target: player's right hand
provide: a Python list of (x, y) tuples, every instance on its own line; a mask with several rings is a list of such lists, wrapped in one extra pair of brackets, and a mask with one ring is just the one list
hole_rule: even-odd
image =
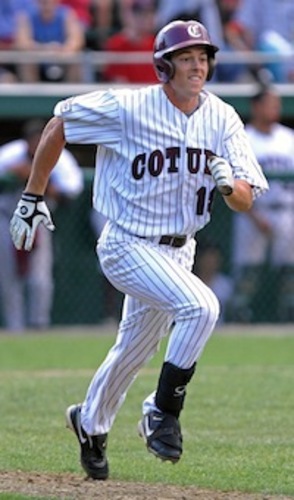
[(218, 190), (222, 195), (227, 196), (232, 194), (234, 186), (234, 179), (231, 167), (229, 163), (224, 159), (220, 157), (215, 156), (211, 156), (207, 162), (208, 167), (215, 181)]
[(52, 232), (55, 228), (50, 213), (42, 195), (36, 195), (28, 193), (23, 193), (14, 213), (10, 223), (10, 233), (15, 247), (19, 250), (23, 249), (29, 251), (32, 249), (34, 242), (38, 226), (41, 222)]

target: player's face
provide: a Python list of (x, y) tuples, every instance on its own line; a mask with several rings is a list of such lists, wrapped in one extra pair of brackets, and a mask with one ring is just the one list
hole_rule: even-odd
[(175, 52), (172, 58), (172, 62), (174, 66), (175, 70), (173, 78), (169, 81), (175, 93), (182, 97), (190, 98), (197, 97), (206, 81), (209, 68), (207, 52), (203, 47), (191, 47)]
[(264, 121), (266, 123), (274, 123), (280, 119), (281, 109), (281, 101), (279, 96), (274, 93), (269, 92), (263, 97), (259, 103), (257, 103), (256, 112), (260, 120)]

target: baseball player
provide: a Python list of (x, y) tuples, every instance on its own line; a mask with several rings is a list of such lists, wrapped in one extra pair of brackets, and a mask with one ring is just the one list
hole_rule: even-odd
[(196, 243), (194, 235), (210, 221), (213, 195), (216, 189), (220, 191), (229, 207), (234, 210), (248, 210), (252, 205), (253, 199), (267, 189), (267, 183), (248, 143), (241, 120), (232, 108), (203, 88), (205, 83), (212, 75), (217, 47), (212, 44), (205, 27), (196, 21), (173, 21), (158, 32), (154, 47), (154, 68), (161, 83), (137, 89), (109, 89), (70, 98), (56, 105), (55, 116), (49, 121), (39, 145), (31, 175), (11, 221), (11, 235), (17, 248), (31, 249), (36, 228), (42, 221), (50, 229), (55, 228), (43, 198), (43, 193), (52, 167), (65, 143), (98, 144), (93, 197), (94, 207), (106, 216), (108, 221), (98, 242), (97, 251), (103, 271), (111, 283), (126, 295), (117, 340), (91, 381), (84, 402), (70, 406), (67, 411), (67, 423), (75, 433), (81, 447), (81, 463), (87, 474), (94, 479), (105, 479), (109, 474), (106, 453), (107, 437), (128, 390), (141, 368), (157, 350), (161, 339), (169, 333), (169, 339), (156, 390), (147, 397), (142, 405), (143, 415), (139, 423), (139, 431), (149, 451), (163, 460), (178, 462), (182, 453), (182, 438), (180, 422), (187, 386), (195, 372), (196, 364), (213, 330), (219, 314), (219, 303), (213, 292), (191, 271)]
[[(234, 249), (233, 254), (238, 291), (235, 295), (236, 314), (241, 318), (252, 320), (253, 313), (252, 308), (264, 266), (269, 266), (277, 271), (280, 279), (283, 274), (284, 288), (288, 290), (294, 276), (289, 271), (294, 268), (294, 236), (293, 223), (294, 189), (293, 183), (277, 177), (270, 180), (270, 190), (254, 204), (253, 208), (245, 214), (236, 214), (234, 218)], [(272, 87), (263, 86), (251, 99), (251, 114), (250, 121), (246, 126), (246, 131), (255, 154), (266, 175), (286, 176), (294, 173), (294, 130), (279, 122), (281, 114), (281, 98)], [(276, 308), (278, 314), (287, 309), (286, 299), (280, 289), (278, 302), (281, 306)], [(239, 296), (245, 287), (247, 292), (242, 301)], [(251, 284), (246, 286), (249, 276), (251, 276)], [(237, 304), (242, 303), (242, 308)]]
[[(21, 138), (8, 142), (0, 147), (0, 249), (0, 302), (4, 327), (11, 332), (23, 332), (26, 328), (43, 329), (50, 325), (52, 304), (54, 288), (53, 269), (53, 247), (52, 234), (41, 224), (38, 229), (38, 233), (33, 249), (29, 254), (22, 250), (16, 251), (12, 244), (9, 231), (10, 220), (16, 205), (30, 172), (33, 157), (45, 123), (42, 119), (31, 119), (26, 122), (23, 129)], [(74, 157), (68, 150), (64, 149), (50, 176), (46, 192), (46, 199), (52, 210), (62, 201), (73, 199), (80, 194), (83, 188), (83, 180), (82, 171)]]

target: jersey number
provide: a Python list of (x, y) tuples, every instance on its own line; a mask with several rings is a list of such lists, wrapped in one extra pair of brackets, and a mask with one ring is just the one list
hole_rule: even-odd
[(214, 198), (215, 190), (217, 188), (213, 188), (212, 190), (207, 193), (207, 191), (208, 191), (206, 187), (201, 187), (197, 192), (197, 204), (196, 211), (197, 215), (203, 215), (206, 204), (206, 200), (208, 197), (207, 206), (207, 210), (210, 214), (211, 213), (212, 207), (212, 203)]

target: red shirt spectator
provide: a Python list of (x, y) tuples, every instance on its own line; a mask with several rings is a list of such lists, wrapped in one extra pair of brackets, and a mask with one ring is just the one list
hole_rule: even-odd
[(120, 32), (108, 38), (104, 46), (104, 50), (127, 53), (128, 52), (150, 52), (150, 63), (143, 64), (141, 63), (113, 63), (104, 68), (102, 75), (103, 80), (121, 83), (131, 83), (146, 84), (158, 82), (153, 68), (152, 53), (154, 40), (155, 20), (155, 10), (153, 2), (149, 0), (134, 0), (124, 13), (124, 20), (125, 26)]

